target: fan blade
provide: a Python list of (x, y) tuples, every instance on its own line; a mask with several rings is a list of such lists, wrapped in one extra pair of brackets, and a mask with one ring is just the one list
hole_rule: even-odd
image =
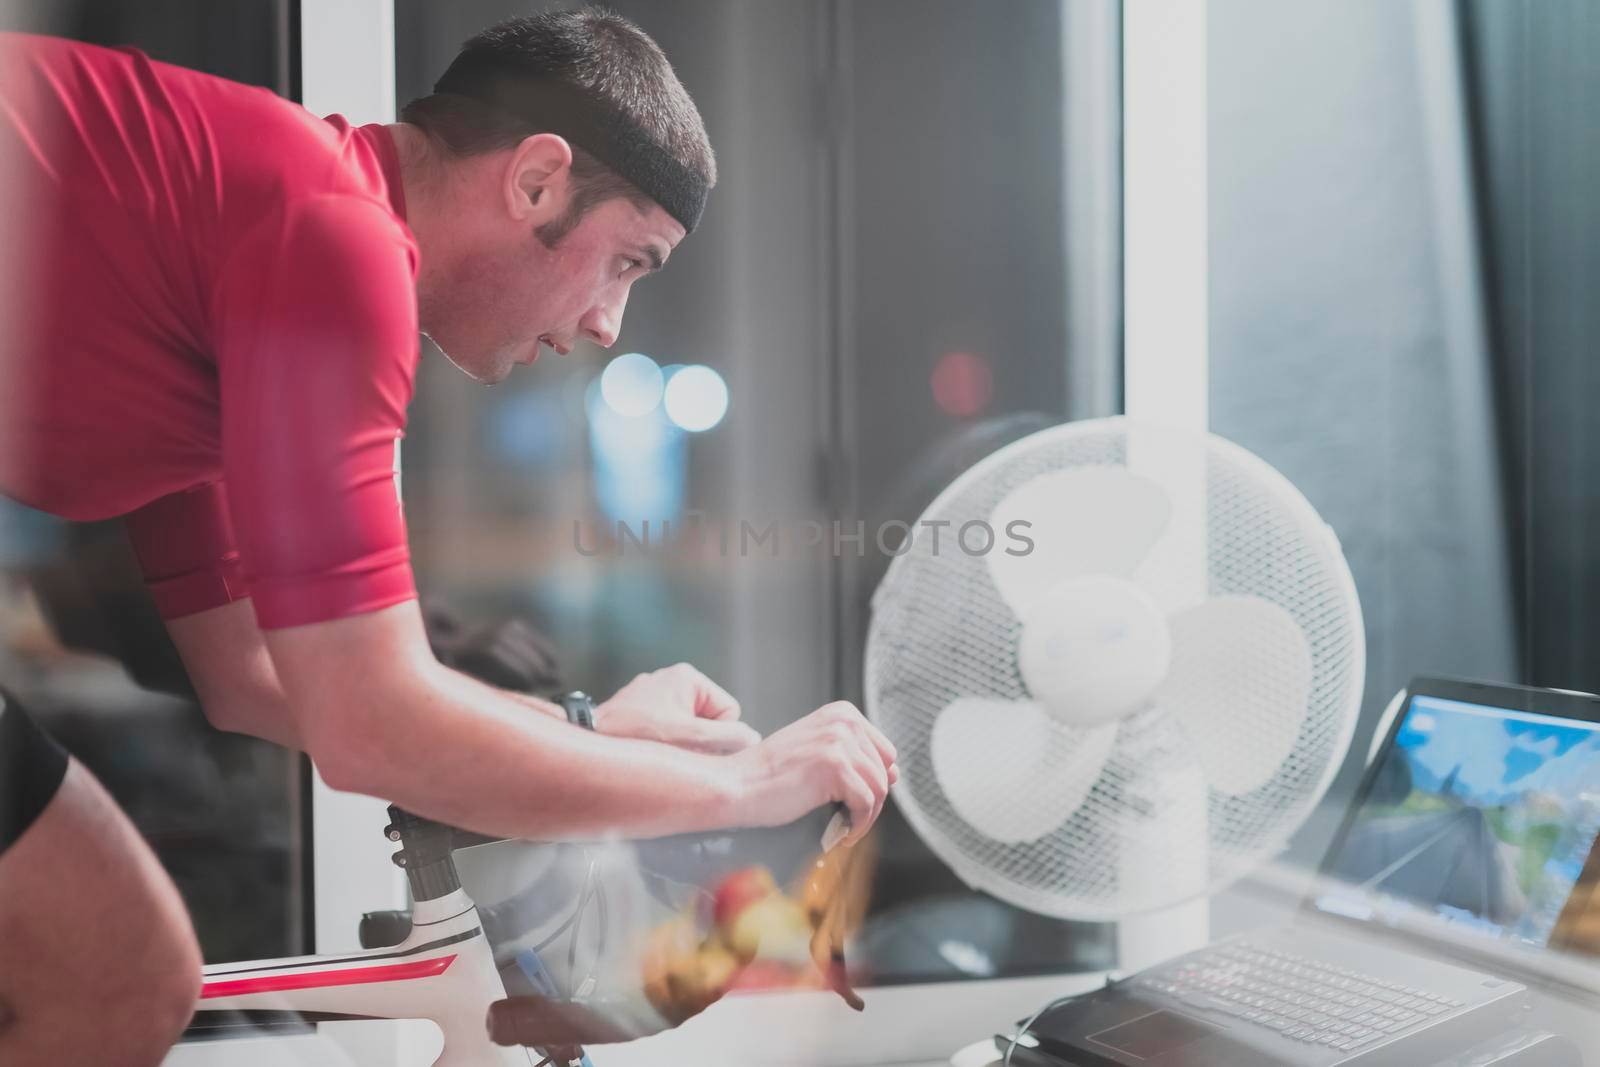
[(1171, 509), (1161, 485), (1118, 466), (1088, 466), (1042, 474), (1018, 486), (1001, 499), (990, 517), (996, 535), (1010, 541), (1014, 533), (1032, 540), (1033, 548), (1018, 556), (1009, 549), (988, 552), (985, 557), (992, 579), (1005, 602), (1019, 614), (1032, 599), (1066, 579), (1089, 574), (1129, 575), (1162, 535)]
[(1311, 685), (1312, 655), (1305, 633), (1288, 612), (1274, 603), (1249, 595), (1217, 597), (1171, 617), (1172, 661), (1168, 676), (1156, 692), (1156, 704), (1172, 713), (1182, 727), (1211, 787), (1227, 795), (1243, 795), (1269, 782), (1290, 755), (1307, 714)]
[(1081, 731), (1061, 726), (1034, 702), (961, 697), (941, 710), (932, 729), (930, 753), (934, 776), (957, 814), (980, 833), (1006, 845), (1035, 841), (1061, 826), (1085, 801), (1115, 744), (1117, 724)]

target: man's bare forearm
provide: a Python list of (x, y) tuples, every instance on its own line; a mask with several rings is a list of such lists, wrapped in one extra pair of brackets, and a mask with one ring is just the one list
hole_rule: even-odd
[[(297, 719), (281, 684), (248, 600), (167, 623), (208, 719), (219, 729), (256, 736), (295, 750), (304, 749)], [(461, 675), (462, 680), (515, 701), (532, 711), (565, 722), (565, 713), (558, 705), (524, 694), (501, 690)]]
[(241, 600), (200, 613), (167, 622), (167, 628), (181, 656), (198, 699), (209, 721), (219, 729), (252, 735), (298, 751), (304, 743), (248, 600)]
[(418, 672), (400, 685), (381, 686), (364, 705), (311, 711), (311, 716), (330, 715), (333, 721), (304, 726), (312, 754), (334, 787), (375, 795), (436, 820), (497, 836), (557, 839), (616, 833), (631, 837), (648, 837), (720, 827), (734, 822), (738, 783), (734, 761), (644, 741), (603, 737), (569, 724), (553, 705), (497, 690), (440, 666)]

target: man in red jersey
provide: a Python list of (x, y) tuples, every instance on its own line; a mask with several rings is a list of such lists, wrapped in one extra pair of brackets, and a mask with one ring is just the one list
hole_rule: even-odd
[[(686, 664), (640, 676), (595, 711), (595, 733), (573, 727), (561, 707), (497, 690), (442, 667), (429, 652), (415, 597), (394, 467), (423, 331), (468, 375), (491, 384), (548, 348), (615, 341), (631, 284), (660, 267), (698, 220), (716, 170), (700, 115), (654, 42), (623, 18), (590, 9), (512, 20), (473, 38), (434, 88), (387, 127), (318, 119), (270, 94), (124, 52), (34, 36), (0, 38), (0, 248), (8, 259), (6, 347), (0, 357), (0, 492), (71, 520), (123, 516), (153, 594), (212, 722), (308, 751), (334, 787), (383, 797), (426, 816), (499, 836), (658, 835), (724, 826), (781, 824), (830, 801), (848, 805), (857, 837), (873, 824), (896, 773), (893, 746), (847, 703), (830, 704), (763, 741), (739, 721), (736, 701)], [(100, 787), (8, 700), (0, 725), (0, 1063), (155, 1064), (188, 1018), (199, 980), (199, 950), (173, 886)]]

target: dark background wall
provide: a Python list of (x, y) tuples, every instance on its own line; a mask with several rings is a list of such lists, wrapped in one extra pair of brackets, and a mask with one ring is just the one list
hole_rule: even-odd
[(63, 36), (109, 46), (133, 45), (155, 58), (247, 83), (264, 86), (292, 99), (298, 97), (298, 55), (290, 45), (298, 10), (297, 0), (232, 0), (216, 3), (201, 0), (52, 0), (48, 4), (29, 0), (5, 0), (0, 5), (0, 23), (5, 29)]
[(1600, 7), (1582, 0), (1469, 0), (1461, 6), (1481, 222), (1486, 251), (1485, 286), (1489, 304), (1504, 446), (1504, 472), (1521, 611), (1517, 637), (1528, 682), (1600, 692), (1600, 433), (1595, 420), (1600, 397), (1600, 131), (1593, 118), (1600, 105)]
[(1379, 713), (1392, 693), (1414, 674), (1435, 673), (1600, 691), (1600, 552), (1600, 437), (1592, 427), (1600, 392), (1600, 303), (1593, 298), (1600, 278), (1600, 137), (1590, 117), (1600, 97), (1600, 10), (1581, 0), (1470, 0), (1454, 5), (1213, 0), (1210, 9), (1211, 426), (1265, 456), (1303, 489), (1339, 533), (1355, 575), (1367, 623), (1369, 662), (1365, 708), (1351, 760), (1290, 854), (1302, 864), (1316, 861), (1355, 782)]

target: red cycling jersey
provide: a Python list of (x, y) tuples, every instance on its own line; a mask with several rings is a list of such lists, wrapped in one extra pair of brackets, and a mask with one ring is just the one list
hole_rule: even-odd
[(153, 61), (139, 53), (25, 35), (0, 35), (0, 253), (9, 323), (0, 359), (0, 492), (70, 520), (122, 516), (159, 607), (170, 619), (250, 596), (262, 628), (287, 627), (375, 610), (415, 596), (395, 476), (395, 457), (418, 359), (415, 242), (406, 224), (395, 144), (382, 126), (353, 127), (337, 116), (324, 121), (269, 92)]

